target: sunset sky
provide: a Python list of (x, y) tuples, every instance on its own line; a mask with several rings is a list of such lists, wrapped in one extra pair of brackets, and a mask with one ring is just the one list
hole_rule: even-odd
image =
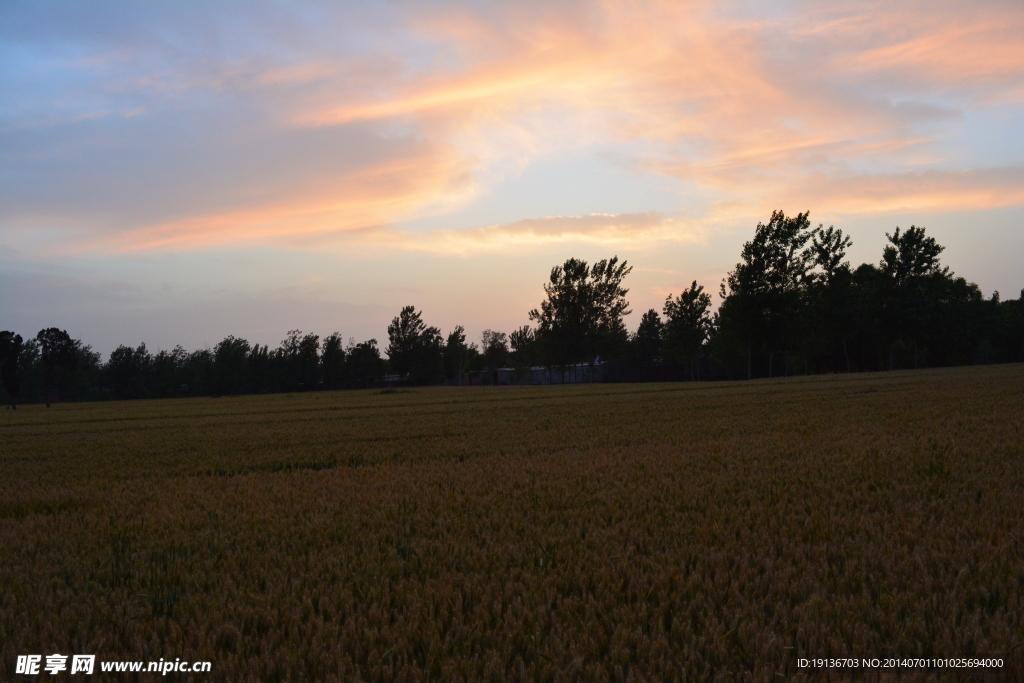
[(1018, 297), (1024, 278), (1024, 2), (485, 3), (5, 2), (0, 3), (0, 327), (31, 335), (46, 325), (64, 328), (105, 355), (120, 343), (158, 348), (211, 346), (229, 333), (274, 346), (292, 329), (387, 341), (386, 324), (407, 303), (444, 332), (461, 323), (475, 342), (484, 328), (512, 331), (540, 301), (549, 269), (572, 255), (590, 260), (616, 255), (631, 263), (628, 328), (635, 328), (643, 311), (696, 280), (715, 292), (757, 224), (776, 210), (810, 211), (812, 223), (838, 226), (853, 237), (852, 263), (878, 262), (887, 230), (921, 224), (946, 247), (942, 262), (990, 294)]

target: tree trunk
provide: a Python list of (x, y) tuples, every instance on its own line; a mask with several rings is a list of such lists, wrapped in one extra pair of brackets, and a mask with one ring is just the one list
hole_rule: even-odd
[(918, 345), (917, 340), (915, 340), (914, 345), (914, 366), (915, 370), (918, 369)]
[(773, 362), (774, 350), (772, 349), (769, 354), (769, 360), (768, 377), (771, 378), (773, 377)]
[(750, 380), (752, 379), (752, 350), (750, 344), (748, 344), (748, 352), (747, 356), (748, 364), (748, 374), (747, 379)]
[(848, 352), (846, 339), (847, 338), (843, 337), (843, 349), (846, 365), (846, 372), (849, 374), (851, 370), (850, 360)]
[(894, 370), (893, 369), (894, 343), (891, 343), (889, 348), (888, 369), (890, 371)]

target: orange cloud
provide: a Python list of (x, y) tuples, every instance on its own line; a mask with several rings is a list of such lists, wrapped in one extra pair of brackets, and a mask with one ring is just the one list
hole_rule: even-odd
[(872, 74), (901, 73), (918, 82), (925, 80), (941, 88), (967, 86), (974, 90), (1005, 86), (1019, 96), (1024, 75), (1024, 55), (1021, 36), (1024, 27), (1020, 5), (1008, 4), (980, 5), (971, 9), (961, 5), (955, 13), (940, 5), (931, 12), (932, 4), (918, 4), (913, 11), (898, 7), (880, 14), (870, 25), (870, 29), (890, 38), (882, 44), (858, 53), (845, 53), (842, 65), (845, 69)]
[(703, 222), (678, 216), (667, 216), (657, 212), (631, 214), (570, 216), (554, 216), (524, 219), (509, 223), (459, 231), (442, 231), (420, 236), (406, 235), (402, 242), (406, 246), (425, 250), (464, 253), (476, 251), (493, 251), (516, 247), (569, 242), (629, 246), (639, 240), (646, 241), (701, 242), (706, 237), (707, 227)]
[[(88, 242), (95, 249), (196, 248), (240, 243), (309, 244), (339, 238), (417, 249), (461, 251), (572, 240), (694, 240), (716, 222), (763, 212), (784, 203), (840, 213), (987, 208), (1024, 203), (1020, 170), (976, 159), (961, 160), (940, 126), (963, 120), (965, 110), (993, 102), (1020, 102), (1024, 89), (1024, 6), (941, 3), (801, 6), (786, 15), (741, 16), (716, 2), (405, 8), (397, 28), (419, 41), (417, 50), (377, 55), (320, 54), (268, 64), (266, 59), (224, 63), (201, 73), (154, 80), (156, 90), (194, 88), (243, 94), (264, 108), (271, 134), (300, 129), (327, 131), (362, 125), (382, 138), (410, 140), (408, 151), (387, 161), (368, 157), (358, 169), (334, 175), (268, 164), (264, 176), (293, 173), (308, 179), (301, 190), (255, 193), (233, 186), (218, 206), (198, 212), (184, 209), (170, 219), (136, 225)], [(401, 232), (389, 226), (464, 206), (538, 158), (599, 143), (613, 149), (627, 169), (679, 180), (691, 188), (687, 215), (716, 215), (700, 221), (650, 213), (530, 218), (475, 229), (420, 235)]]
[[(1019, 200), (999, 185), (986, 192), (976, 184), (996, 180), (1000, 173), (946, 174), (949, 183), (965, 182), (962, 192), (912, 193), (916, 199), (905, 204), (884, 199), (870, 209), (870, 198), (884, 194), (863, 188), (888, 186), (896, 176), (890, 166), (945, 161), (935, 138), (908, 130), (917, 123), (959, 116), (957, 109), (926, 100), (933, 93), (966, 88), (968, 99), (993, 83), (1006, 92), (1016, 92), (1024, 81), (1024, 10), (1008, 5), (992, 11), (965, 14), (963, 7), (927, 4), (913, 7), (859, 6), (838, 8), (833, 14), (807, 12), (784, 21), (734, 22), (702, 5), (650, 4), (642, 9), (606, 3), (592, 22), (552, 20), (540, 25), (523, 16), (503, 16), (500, 25), (461, 12), (447, 24), (434, 17), (424, 30), (443, 33), (466, 53), (471, 67), (448, 76), (437, 75), (391, 90), (382, 100), (358, 100), (303, 113), (296, 121), (306, 125), (331, 125), (352, 121), (412, 117), (429, 133), (447, 136), (465, 156), (486, 160), (485, 166), (519, 157), (610, 138), (655, 147), (636, 155), (635, 167), (689, 180), (737, 196), (776, 195), (823, 175), (834, 179), (832, 196), (841, 203), (876, 212), (891, 206), (948, 207), (956, 196), (978, 209)], [(922, 83), (918, 102), (852, 94), (843, 82), (851, 76), (875, 79), (876, 87), (904, 90), (908, 79)], [(778, 55), (772, 41), (786, 41), (788, 32), (796, 42), (792, 58)], [(877, 165), (878, 173), (852, 173), (856, 165)], [(843, 202), (841, 188), (849, 183), (852, 196)]]
[(932, 170), (840, 177), (817, 175), (808, 177), (800, 186), (782, 195), (787, 206), (811, 207), (834, 214), (858, 214), (910, 212), (959, 211), (986, 209), (1024, 204), (1024, 166), (994, 169), (950, 171), (946, 170)]
[(443, 212), (449, 208), (442, 201), (461, 202), (463, 196), (471, 196), (478, 190), (470, 169), (460, 158), (436, 156), (403, 159), (337, 178), (315, 195), (293, 197), (286, 201), (194, 216), (119, 232), (67, 245), (75, 250), (92, 249), (127, 251), (162, 249), (189, 249), (260, 243), (299, 245), (340, 239), (386, 241), (394, 243), (396, 232), (385, 227), (390, 217)]
[[(382, 207), (379, 202), (353, 200), (326, 206), (308, 203), (272, 206), (207, 215), (147, 227), (106, 237), (96, 241), (74, 244), (74, 250), (99, 249), (124, 252), (160, 249), (190, 249), (230, 245), (268, 243), (296, 246), (336, 243), (356, 244), (442, 253), (469, 253), (556, 243), (583, 243), (630, 246), (638, 241), (703, 242), (718, 219), (698, 220), (652, 212), (632, 214), (539, 217), (477, 228), (417, 233), (395, 229), (377, 219), (381, 213), (398, 210), (390, 197)], [(412, 202), (418, 187), (409, 189)]]

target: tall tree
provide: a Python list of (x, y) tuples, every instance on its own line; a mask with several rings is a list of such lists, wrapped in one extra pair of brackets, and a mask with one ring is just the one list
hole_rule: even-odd
[(948, 273), (948, 268), (941, 267), (938, 257), (945, 248), (937, 244), (935, 239), (926, 235), (926, 228), (913, 226), (901, 234), (901, 230), (898, 226), (893, 234), (885, 233), (889, 243), (884, 247), (881, 265), (882, 271), (898, 285), (931, 274)]
[(532, 327), (525, 325), (514, 330), (509, 336), (509, 342), (511, 349), (514, 364), (520, 368), (528, 368), (535, 364), (537, 347), (535, 331)]
[(213, 353), (208, 349), (200, 349), (189, 353), (183, 375), (184, 380), (183, 384), (187, 385), (189, 394), (195, 396), (212, 394), (218, 392), (216, 387), (217, 383), (215, 362)]
[(849, 270), (849, 262), (844, 261), (846, 251), (852, 244), (852, 240), (841, 231), (831, 226), (826, 229), (821, 224), (819, 227), (811, 233), (811, 254), (813, 258), (813, 264), (821, 270), (816, 279), (826, 282), (831, 281), (841, 269)]
[(0, 380), (10, 400), (12, 409), (16, 410), (24, 369), (21, 363), (21, 359), (24, 346), (22, 336), (9, 331), (0, 331)]
[(538, 323), (537, 334), (550, 364), (567, 365), (583, 361), (593, 363), (597, 356), (611, 352), (622, 343), (625, 332), (622, 317), (630, 313), (625, 296), (628, 292), (621, 284), (632, 268), (624, 261), (619, 264), (618, 257), (599, 261), (590, 267), (586, 261), (570, 258), (563, 265), (552, 268), (548, 282), (544, 286), (546, 297), (539, 309), (533, 309), (529, 315), (531, 320)]
[(448, 380), (460, 383), (463, 373), (467, 371), (469, 364), (479, 352), (475, 344), (467, 344), (464, 326), (457, 325), (448, 336), (443, 350), (443, 360), (445, 375)]
[(314, 334), (304, 334), (299, 330), (290, 330), (280, 346), (281, 356), (285, 369), (287, 390), (292, 391), (302, 388), (307, 389), (316, 388), (320, 380), (319, 336)]
[(121, 345), (111, 353), (105, 368), (109, 386), (116, 398), (127, 399), (145, 398), (150, 396), (150, 392), (147, 382), (153, 360), (144, 343), (134, 349), (125, 345)]
[(303, 335), (298, 347), (298, 354), (299, 382), (308, 390), (317, 388), (321, 380), (320, 346), (318, 335), (310, 333)]
[(508, 363), (509, 350), (508, 345), (508, 337), (506, 333), (486, 329), (482, 334), (481, 341), (481, 351), (486, 367), (493, 370), (501, 367), (505, 367)]
[(1006, 350), (1006, 358), (1011, 362), (1024, 362), (1024, 289), (1021, 289), (1018, 300), (1006, 300), (999, 302), (997, 323), (999, 346)]
[(385, 363), (378, 348), (376, 339), (370, 339), (366, 341), (356, 344), (350, 340), (346, 348), (347, 364), (347, 374), (349, 378), (356, 382), (358, 386), (363, 386), (366, 381), (383, 375), (385, 370)]
[(802, 318), (802, 293), (813, 258), (813, 250), (806, 248), (812, 234), (809, 225), (809, 212), (787, 218), (782, 210), (774, 211), (768, 224), (758, 223), (754, 238), (744, 244), (740, 261), (722, 282), (721, 293), (723, 300), (719, 315), (719, 322), (746, 346), (748, 379), (751, 375), (752, 355), (756, 346), (768, 352), (768, 375), (773, 377), (775, 353), (790, 349)]
[(674, 298), (670, 294), (666, 299), (663, 311), (666, 317), (664, 333), (666, 353), (674, 360), (686, 363), (689, 367), (691, 380), (693, 380), (698, 359), (711, 330), (712, 320), (710, 311), (711, 299), (710, 295), (704, 292), (704, 288), (693, 281), (690, 287)]
[(388, 357), (390, 369), (397, 374), (406, 375), (412, 371), (415, 366), (421, 340), (427, 329), (419, 312), (412, 306), (404, 306), (388, 327), (389, 344), (385, 351)]
[(836, 368), (835, 356), (841, 354), (841, 363), (847, 373), (851, 371), (851, 365), (848, 342), (854, 331), (854, 321), (851, 316), (853, 278), (849, 262), (845, 261), (846, 251), (852, 244), (851, 239), (833, 226), (826, 229), (820, 225), (812, 234), (811, 249), (815, 270), (809, 278), (807, 335), (811, 338), (805, 346), (805, 354), (815, 351), (829, 356), (831, 367)]
[(36, 338), (40, 348), (40, 361), (43, 369), (44, 387), (46, 406), (50, 407), (52, 392), (57, 392), (66, 399), (74, 381), (74, 376), (78, 359), (78, 348), (81, 344), (76, 340), (72, 339), (66, 331), (51, 327), (39, 331)]
[(283, 388), (287, 391), (290, 387), (281, 387), (282, 370), (280, 366), (283, 364), (279, 352), (271, 352), (268, 345), (255, 344), (250, 349), (245, 363), (247, 382), (247, 390), (253, 393), (259, 393)]
[(430, 383), (443, 373), (443, 342), (439, 328), (426, 326), (419, 312), (412, 306), (405, 306), (388, 327), (389, 345), (386, 351), (393, 371), (406, 377), (414, 383)]
[(657, 358), (661, 357), (663, 352), (663, 333), (664, 325), (657, 311), (652, 308), (643, 315), (636, 331), (630, 340), (631, 356), (637, 362), (645, 366), (651, 364)]
[(188, 360), (188, 352), (179, 344), (170, 351), (162, 350), (153, 356), (151, 366), (151, 390), (155, 396), (164, 397), (171, 397), (183, 394), (182, 385), (186, 384), (185, 377), (185, 370)]
[(323, 342), (321, 354), (321, 368), (323, 380), (326, 387), (331, 388), (338, 388), (344, 380), (345, 374), (346, 356), (342, 338), (339, 332), (335, 332), (325, 338)]
[(215, 346), (213, 354), (216, 380), (216, 394), (241, 394), (245, 392), (248, 383), (247, 378), (248, 372), (247, 361), (251, 349), (247, 340), (229, 335)]
[(901, 338), (913, 348), (913, 365), (918, 366), (919, 346), (925, 339), (929, 327), (939, 313), (936, 306), (944, 291), (948, 290), (952, 275), (947, 268), (940, 266), (939, 256), (945, 249), (931, 237), (927, 236), (925, 228), (913, 226), (903, 233), (898, 226), (892, 234), (886, 233), (888, 243), (884, 248), (880, 265), (882, 273), (888, 278), (888, 287), (883, 303), (883, 318), (888, 335), (888, 369), (893, 369), (895, 346)]

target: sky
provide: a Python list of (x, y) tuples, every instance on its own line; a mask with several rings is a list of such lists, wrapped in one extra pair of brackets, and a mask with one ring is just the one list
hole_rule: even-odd
[(410, 303), (445, 334), (461, 323), (474, 341), (485, 328), (509, 331), (526, 324), (552, 267), (572, 256), (592, 261), (616, 255), (631, 264), (628, 327), (695, 280), (714, 293), (758, 224), (774, 211), (809, 212), (812, 224), (834, 225), (852, 237), (851, 263), (879, 262), (887, 231), (918, 224), (945, 246), (942, 262), (983, 290), (1016, 299), (1024, 281), (1024, 2), (421, 2), (417, 3), (241, 2), (3, 2), (0, 8), (0, 327), (28, 335), (56, 325), (106, 355), (120, 344), (158, 349), (211, 347), (230, 334), (275, 347), (290, 329), (387, 342), (387, 322)]

